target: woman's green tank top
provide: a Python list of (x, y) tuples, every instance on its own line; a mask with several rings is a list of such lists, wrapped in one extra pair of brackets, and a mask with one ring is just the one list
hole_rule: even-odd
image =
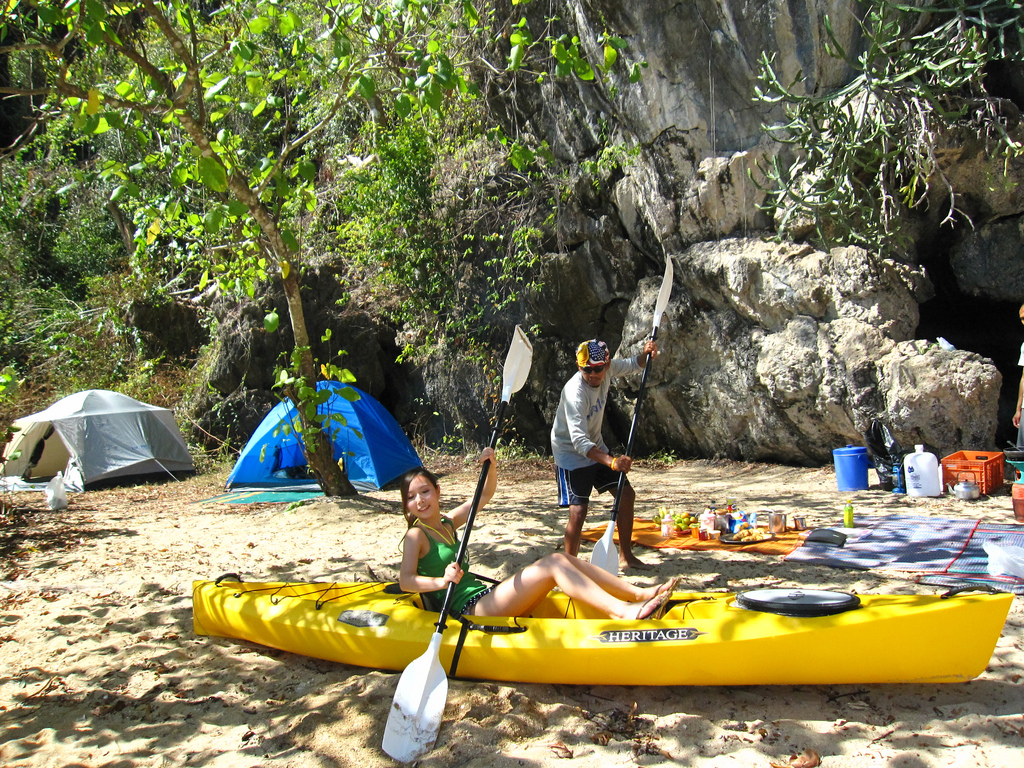
[[(454, 540), (453, 544), (437, 541), (428, 535), (431, 547), (426, 554), (419, 559), (417, 570), (418, 575), (430, 577), (443, 577), (446, 566), (457, 559), (459, 541), (455, 533), (454, 524), (446, 517), (442, 517), (442, 525), (447, 523), (451, 529)], [(480, 580), (468, 573), (468, 555), (463, 563), (464, 577), (455, 585), (451, 602), (449, 607), (451, 612), (460, 613), (469, 600), (488, 588)], [(440, 611), (447, 588), (437, 591), (420, 593), (427, 610)]]

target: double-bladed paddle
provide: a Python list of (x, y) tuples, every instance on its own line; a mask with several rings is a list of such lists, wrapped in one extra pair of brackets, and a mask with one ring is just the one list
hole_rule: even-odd
[[(617, 575), (619, 568), (618, 550), (614, 542), (614, 533), (620, 500), (626, 477), (626, 472), (620, 472), (609, 523), (605, 533), (596, 544), (592, 553), (590, 562), (608, 572)], [(654, 311), (651, 340), (656, 339), (661, 319), (671, 294), (674, 272), (671, 258), (666, 255), (666, 267)], [(653, 359), (649, 358), (644, 367), (625, 453), (628, 456), (632, 456), (632, 450), (648, 375), (652, 366)]]
[[(405, 763), (414, 760), (432, 750), (438, 734), (447, 697), (448, 683), (446, 672), (440, 663), (439, 655), (441, 642), (446, 625), (446, 618), (455, 584), (449, 583), (436, 627), (425, 653), (410, 663), (401, 675), (386, 725), (383, 740), (383, 750), (394, 759)], [(514, 336), (504, 364), (502, 397), (489, 446), (495, 448), (505, 409), (512, 395), (524, 386), (532, 361), (532, 346), (520, 327), (516, 326)], [(457, 556), (457, 563), (462, 564), (491, 462), (487, 460), (482, 468)]]

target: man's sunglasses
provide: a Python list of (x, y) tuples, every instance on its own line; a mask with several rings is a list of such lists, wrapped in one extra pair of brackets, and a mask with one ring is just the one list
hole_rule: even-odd
[(604, 371), (607, 366), (605, 365), (601, 365), (599, 366), (587, 366), (582, 368), (583, 372), (590, 373), (598, 373)]

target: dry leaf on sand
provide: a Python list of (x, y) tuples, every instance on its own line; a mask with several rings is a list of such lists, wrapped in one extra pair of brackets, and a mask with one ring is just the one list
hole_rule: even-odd
[(801, 755), (792, 755), (787, 763), (781, 763), (773, 762), (769, 764), (774, 768), (815, 768), (820, 765), (821, 759), (818, 753), (812, 749), (805, 749)]
[(549, 749), (559, 758), (570, 759), (573, 757), (573, 752), (561, 742), (555, 742), (548, 745)]

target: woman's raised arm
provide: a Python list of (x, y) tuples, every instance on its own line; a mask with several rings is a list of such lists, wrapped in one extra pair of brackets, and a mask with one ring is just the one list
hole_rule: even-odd
[[(484, 507), (492, 497), (496, 489), (497, 477), (496, 456), (494, 450), (488, 446), (481, 453), (477, 461), (481, 463), (490, 460), (487, 474), (482, 492), (478, 511)], [(467, 521), (472, 504), (471, 498), (454, 509), (449, 515), (457, 529), (463, 527)]]

